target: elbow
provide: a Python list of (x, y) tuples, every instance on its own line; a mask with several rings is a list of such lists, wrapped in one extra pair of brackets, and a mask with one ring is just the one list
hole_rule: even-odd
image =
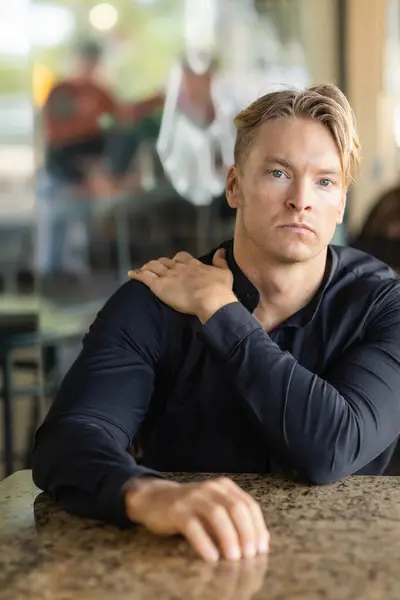
[[(328, 436), (318, 436), (309, 447), (304, 448), (302, 464), (299, 468), (299, 472), (303, 474), (308, 483), (315, 485), (327, 485), (336, 483), (340, 480), (351, 475), (359, 469), (362, 457), (362, 438), (360, 429), (360, 425), (356, 418), (353, 418), (353, 414), (349, 412), (342, 419), (338, 433)], [(332, 431), (337, 430), (333, 427)]]
[(338, 461), (329, 456), (324, 457), (320, 457), (318, 461), (313, 461), (299, 469), (300, 472), (307, 483), (318, 486), (333, 484), (347, 476), (351, 475), (354, 470), (347, 460)]
[(332, 472), (328, 470), (316, 470), (310, 472), (306, 477), (308, 483), (312, 485), (319, 486), (333, 484), (337, 482), (346, 475), (336, 472)]

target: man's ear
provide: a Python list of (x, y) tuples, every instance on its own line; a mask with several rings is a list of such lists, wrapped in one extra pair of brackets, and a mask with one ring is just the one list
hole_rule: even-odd
[(241, 202), (241, 192), (240, 188), (238, 167), (236, 165), (232, 165), (229, 169), (227, 174), (226, 187), (226, 195), (227, 201), (230, 207), (235, 209), (239, 207)]

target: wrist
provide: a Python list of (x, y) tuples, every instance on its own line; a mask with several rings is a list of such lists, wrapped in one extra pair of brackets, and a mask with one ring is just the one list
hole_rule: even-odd
[(179, 484), (156, 477), (147, 476), (131, 479), (124, 487), (124, 502), (126, 514), (130, 521), (139, 524), (144, 523), (146, 509), (149, 505), (150, 496), (155, 492), (168, 486), (175, 486)]
[(123, 489), (125, 509), (126, 514), (131, 521), (139, 523), (140, 522), (139, 517), (144, 496), (149, 487), (157, 479), (153, 477), (136, 477), (131, 479), (125, 484)]
[(200, 304), (196, 314), (199, 319), (203, 325), (219, 310), (225, 306), (229, 304), (237, 302), (238, 300), (234, 293), (231, 290), (222, 296), (213, 297), (205, 298)]

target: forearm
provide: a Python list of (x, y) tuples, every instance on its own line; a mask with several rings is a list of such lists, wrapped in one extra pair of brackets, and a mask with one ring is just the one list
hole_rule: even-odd
[(33, 457), (33, 475), (35, 483), (63, 507), (72, 512), (111, 522), (124, 524), (126, 520), (122, 488), (129, 479), (147, 474), (160, 475), (137, 464), (127, 450), (138, 433), (147, 413), (154, 387), (154, 370), (159, 358), (161, 343), (158, 332), (167, 330), (160, 322), (159, 308), (145, 286), (131, 282), (121, 287), (102, 308), (84, 339), (82, 350), (66, 376), (43, 424), (37, 432)]
[(137, 464), (121, 443), (119, 432), (114, 436), (108, 424), (105, 429), (99, 419), (80, 419), (70, 418), (56, 422), (46, 422), (37, 433), (33, 459), (33, 478), (36, 485), (47, 493), (63, 508), (73, 513), (88, 517), (95, 518), (123, 526), (129, 523), (125, 510), (124, 497), (124, 487), (130, 479), (149, 475), (160, 477), (158, 473)]
[(256, 320), (240, 304), (225, 307), (207, 322), (203, 330), (203, 340), (215, 354), (226, 374), (235, 387), (246, 411), (261, 434), (266, 438), (272, 454), (276, 453), (302, 475), (315, 482), (328, 482), (357, 471), (384, 450), (395, 437), (397, 424), (391, 425), (389, 415), (378, 423), (368, 404), (361, 409), (362, 397), (354, 394), (350, 387), (342, 386), (342, 390), (304, 368), (288, 353), (281, 350), (263, 330)]

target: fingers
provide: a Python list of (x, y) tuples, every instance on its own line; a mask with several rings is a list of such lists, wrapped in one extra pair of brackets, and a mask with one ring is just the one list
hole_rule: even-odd
[(247, 505), (243, 500), (243, 499), (233, 494), (231, 495), (227, 495), (216, 491), (216, 494), (220, 495), (220, 502), (224, 504), (227, 509), (238, 534), (240, 556), (251, 558), (255, 556), (258, 552), (257, 535), (256, 529), (253, 520), (252, 515)]
[(264, 517), (261, 509), (258, 503), (253, 500), (252, 498), (248, 498), (247, 500), (249, 504), (249, 509), (252, 515), (255, 528), (257, 536), (257, 548), (259, 553), (263, 554), (268, 553), (269, 549), (270, 541), (270, 535), (266, 525)]
[(174, 257), (172, 262), (186, 264), (192, 262), (198, 262), (197, 260), (188, 253), (186, 252), (178, 252)]
[(252, 498), (226, 477), (208, 481), (195, 488), (188, 500), (191, 513), (199, 519), (204, 526), (210, 538), (215, 541), (223, 557), (229, 560), (235, 561), (243, 557), (250, 558), (260, 553), (264, 554), (268, 552), (269, 546), (269, 535), (260, 508)]
[(225, 269), (229, 268), (226, 258), (226, 252), (224, 248), (219, 248), (215, 253), (213, 257), (213, 265), (216, 267)]
[(144, 270), (145, 271), (138, 270), (140, 271), (130, 271), (128, 274), (130, 279), (133, 279), (141, 282), (146, 285), (151, 289), (155, 282), (159, 279), (158, 275), (150, 271)]
[(250, 514), (255, 534), (256, 546), (256, 553), (266, 554), (269, 551), (270, 535), (261, 509), (259, 505), (250, 495), (245, 492), (236, 484), (230, 479), (226, 478), (225, 485), (227, 488), (229, 497), (236, 497), (247, 506), (249, 514)]
[(210, 499), (205, 495), (200, 495), (196, 504), (196, 508), (199, 515), (206, 525), (207, 529), (217, 544), (220, 549), (222, 554), (226, 559), (234, 561), (239, 560), (242, 556), (241, 547), (238, 532), (235, 526), (235, 522), (224, 506), (223, 503), (214, 498)]
[(231, 519), (238, 534), (241, 556), (250, 558), (259, 553), (264, 553), (268, 552), (269, 546), (269, 536), (261, 510), (257, 503), (234, 483), (226, 477), (209, 482), (214, 499), (227, 508)]
[[(169, 269), (174, 269), (178, 264), (185, 265), (192, 263), (199, 263), (199, 261), (186, 252), (179, 252), (171, 259), (163, 257), (156, 260), (152, 260), (145, 264), (138, 270), (128, 271), (128, 278), (135, 279), (138, 271), (148, 270), (159, 276), (165, 275)], [(225, 257), (226, 253), (224, 249), (220, 248), (214, 255), (213, 260), (213, 265), (220, 268), (227, 269), (229, 268)]]
[(160, 259), (156, 260), (152, 260), (147, 263), (141, 267), (140, 271), (148, 271), (153, 273), (156, 275), (160, 276), (165, 275), (169, 268), (163, 261), (167, 261), (169, 259)]
[(202, 558), (208, 562), (214, 562), (218, 561), (220, 555), (216, 546), (207, 532), (204, 526), (198, 518), (193, 517), (188, 520), (186, 524), (182, 529), (182, 533), (194, 549)]
[(128, 271), (128, 277), (131, 279), (136, 279), (135, 275), (144, 271), (148, 271), (153, 273), (159, 276), (165, 275), (168, 271), (170, 269), (174, 268), (176, 265), (173, 260), (163, 257), (156, 260), (149, 261), (149, 262), (143, 265), (140, 269), (136, 270)]
[(158, 261), (162, 263), (165, 266), (170, 269), (172, 269), (176, 266), (175, 262), (171, 259), (163, 257), (161, 258), (159, 258)]

